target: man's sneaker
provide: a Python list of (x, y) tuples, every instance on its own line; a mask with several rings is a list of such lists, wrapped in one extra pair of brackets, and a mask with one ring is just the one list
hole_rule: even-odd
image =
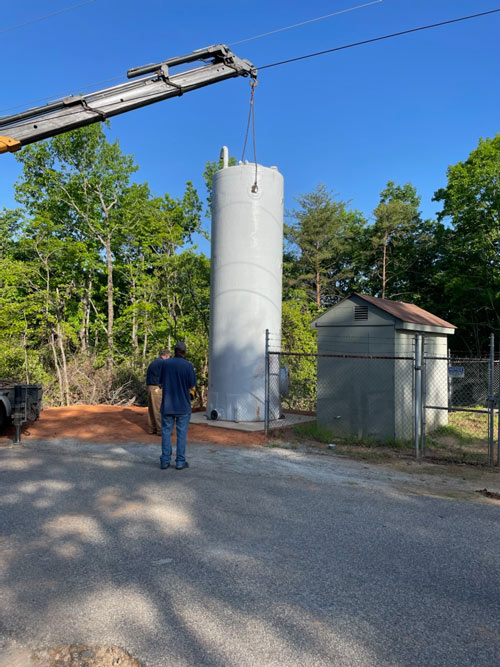
[(185, 463), (180, 464), (176, 464), (176, 470), (181, 470), (189, 467), (189, 465), (187, 461), (183, 462)]
[(160, 463), (160, 467), (162, 470), (166, 469), (170, 467), (170, 463), (163, 464), (165, 463)]

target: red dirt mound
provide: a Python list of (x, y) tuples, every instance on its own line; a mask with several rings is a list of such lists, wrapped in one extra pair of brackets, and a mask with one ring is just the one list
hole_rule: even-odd
[[(79, 440), (95, 442), (127, 442), (160, 443), (160, 437), (147, 433), (147, 408), (101, 405), (76, 405), (71, 407), (48, 408), (43, 411), (38, 421), (23, 425), (22, 430), (22, 439), (33, 440), (47, 440), (59, 438), (73, 438)], [(233, 445), (261, 445), (265, 443), (264, 433), (250, 433), (200, 424), (190, 424), (188, 432), (188, 441)], [(14, 431), (10, 428), (0, 441), (12, 438)]]

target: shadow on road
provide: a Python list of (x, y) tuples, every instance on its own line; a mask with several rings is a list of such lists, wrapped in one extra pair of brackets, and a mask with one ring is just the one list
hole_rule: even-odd
[[(418, 665), (486, 664), (490, 644), (498, 648), (499, 632), (494, 641), (476, 627), (491, 633), (499, 596), (493, 587), (475, 590), (484, 576), (469, 582), (483, 606), (481, 625), (472, 618), (461, 585), (457, 585), (463, 555), (478, 572), (492, 572), (490, 557), (475, 548), (473, 520), (469, 522), (471, 543), (459, 544), (464, 551), (459, 560), (443, 531), (444, 519), (457, 521), (462, 509), (451, 503), (436, 516), (437, 501), (387, 492), (370, 493), (360, 488), (313, 483), (300, 475), (264, 476), (219, 465), (215, 449), (212, 467), (160, 471), (156, 464), (58, 455), (19, 448), (2, 451), (0, 481), (2, 488), (0, 552), (3, 566), (0, 633), (37, 646), (71, 643), (118, 645), (149, 665)], [(447, 644), (461, 629), (467, 628), (474, 648), (474, 661), (467, 643)], [(468, 518), (483, 511), (471, 505)]]

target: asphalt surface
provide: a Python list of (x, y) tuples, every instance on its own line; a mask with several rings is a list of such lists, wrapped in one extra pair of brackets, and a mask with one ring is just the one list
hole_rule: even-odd
[(94, 445), (65, 441), (0, 449), (0, 649), (12, 640), (32, 649), (62, 644), (117, 645), (148, 666), (364, 666), (489, 667), (500, 664), (500, 510), (497, 506), (411, 494), (394, 485), (394, 474), (381, 468), (343, 460), (278, 450), (225, 448), (188, 445), (189, 470), (158, 469), (159, 447), (148, 445)]

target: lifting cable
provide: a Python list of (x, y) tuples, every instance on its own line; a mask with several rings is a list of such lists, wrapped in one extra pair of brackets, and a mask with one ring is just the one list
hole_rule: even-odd
[(249, 112), (245, 137), (241, 160), (243, 164), (247, 145), (250, 126), (251, 123), (252, 125), (253, 151), (254, 155), (255, 171), (254, 182), (251, 188), (251, 193), (258, 193), (258, 188), (257, 179), (258, 173), (258, 169), (256, 151), (255, 115), (255, 90), (258, 84), (256, 77), (254, 75), (250, 81), (251, 91)]

